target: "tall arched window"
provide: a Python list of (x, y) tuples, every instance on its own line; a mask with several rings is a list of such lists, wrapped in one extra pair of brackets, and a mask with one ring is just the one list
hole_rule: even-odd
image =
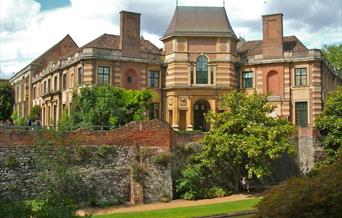
[(208, 59), (204, 56), (199, 56), (196, 61), (196, 84), (208, 84)]

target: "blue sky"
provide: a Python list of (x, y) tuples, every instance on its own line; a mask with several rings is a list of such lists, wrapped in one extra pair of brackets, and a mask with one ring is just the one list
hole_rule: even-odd
[(71, 5), (71, 2), (68, 0), (37, 0), (41, 5), (41, 11), (44, 11), (57, 8), (62, 7), (66, 7)]
[[(163, 46), (159, 39), (166, 29), (172, 17), (175, 8), (176, 0), (1, 0), (0, 9), (0, 78), (9, 78), (28, 64), (68, 34), (81, 46), (104, 33), (119, 34), (119, 11), (124, 10), (134, 11), (142, 14), (141, 21), (142, 35), (159, 47)], [(321, 48), (323, 44), (330, 44), (342, 42), (342, 0), (337, 0), (225, 0), (225, 6), (229, 20), (236, 34), (244, 37), (248, 40), (262, 39), (262, 24), (261, 15), (280, 12), (284, 14), (284, 35), (295, 35), (309, 48)], [(204, 6), (222, 6), (223, 0), (178, 0), (179, 5)]]

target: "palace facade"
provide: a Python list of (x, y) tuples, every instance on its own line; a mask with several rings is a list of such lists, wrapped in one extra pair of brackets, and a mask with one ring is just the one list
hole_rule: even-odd
[(283, 14), (262, 15), (263, 29), (263, 39), (254, 41), (247, 41), (237, 37), (233, 30), (223, 7), (190, 7), (178, 6), (168, 27), (161, 39), (164, 44), (164, 49), (159, 49), (140, 35), (140, 14), (126, 11), (121, 11), (120, 35), (103, 34), (80, 48), (69, 35), (63, 39), (11, 78), (10, 81), (15, 91), (15, 101), (14, 110), (21, 116), (28, 116), (33, 105), (40, 105), (42, 109), (42, 121), (44, 125), (56, 125), (64, 112), (70, 112), (73, 91), (83, 87), (107, 84), (128, 89), (150, 89), (155, 93), (148, 117), (165, 119), (176, 130), (192, 130), (197, 129), (206, 131), (210, 128), (203, 116), (210, 110), (219, 113), (218, 97), (233, 90), (257, 91), (267, 95), (270, 102), (277, 106), (274, 116), (286, 117), (297, 126), (305, 127), (314, 125), (315, 117), (321, 112), (327, 93), (342, 84), (341, 74), (334, 69), (318, 49), (309, 49), (295, 36), (283, 36)]

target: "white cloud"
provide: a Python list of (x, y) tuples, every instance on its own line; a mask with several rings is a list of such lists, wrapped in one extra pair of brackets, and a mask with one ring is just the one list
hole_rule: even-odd
[[(66, 34), (70, 34), (79, 46), (83, 45), (104, 33), (119, 34), (119, 13), (122, 9), (142, 13), (142, 35), (159, 47), (163, 46), (159, 40), (172, 18), (176, 2), (175, 0), (164, 0), (160, 1), (154, 0), (103, 0), (99, 1), (89, 0), (71, 0), (71, 6), (40, 12), (40, 4), (33, 0), (1, 0), (0, 9), (1, 24), (0, 31), (0, 78), (9, 78), (13, 72), (17, 72), (53, 45), (63, 38)], [(320, 48), (322, 44), (341, 41), (342, 35), (342, 25), (333, 27), (329, 23), (329, 16), (324, 15), (326, 26), (314, 31), (310, 23), (315, 16), (309, 15), (302, 19), (293, 12), (295, 8), (282, 4), (272, 5), (272, 1), (262, 0), (226, 0), (226, 8), (229, 19), (237, 35), (245, 36), (247, 40), (261, 39), (262, 35), (261, 24), (261, 15), (273, 12), (283, 12), (274, 10), (284, 9), (284, 31), (284, 35), (297, 35), (307, 46)], [(223, 6), (223, 0), (214, 0), (210, 1), (200, 0), (179, 0), (179, 5), (206, 6)], [(308, 10), (316, 13), (316, 8)], [(341, 14), (341, 10), (336, 9), (337, 13)], [(332, 3), (336, 0), (328, 0)], [(311, 0), (307, 0), (308, 5)]]

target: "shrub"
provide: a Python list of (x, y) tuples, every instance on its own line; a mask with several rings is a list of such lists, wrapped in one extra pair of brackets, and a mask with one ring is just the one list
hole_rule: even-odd
[(314, 172), (308, 177), (297, 177), (284, 182), (268, 191), (267, 193), (258, 206), (257, 217), (327, 217), (339, 217), (342, 213), (342, 156), (340, 155), (336, 162), (332, 165), (323, 168), (318, 171)]
[(145, 176), (146, 174), (146, 172), (144, 168), (136, 162), (134, 162), (133, 164), (132, 162), (131, 168), (132, 172), (132, 176), (134, 181), (139, 183), (142, 184)]
[(227, 193), (223, 188), (219, 187), (212, 187), (212, 188), (205, 190), (203, 196), (206, 198), (212, 198), (223, 197), (227, 195)]
[(30, 217), (32, 214), (33, 213), (30, 205), (22, 201), (14, 201), (10, 199), (1, 199), (0, 202), (0, 217), (13, 218), (17, 218), (24, 217), (22, 218)]
[(170, 202), (170, 196), (165, 192), (164, 192), (160, 200), (162, 202), (166, 203)]
[(167, 152), (163, 152), (158, 154), (154, 156), (153, 161), (154, 163), (162, 166), (167, 167), (167, 166), (170, 162), (172, 158), (172, 156), (171, 152), (165, 151)]

